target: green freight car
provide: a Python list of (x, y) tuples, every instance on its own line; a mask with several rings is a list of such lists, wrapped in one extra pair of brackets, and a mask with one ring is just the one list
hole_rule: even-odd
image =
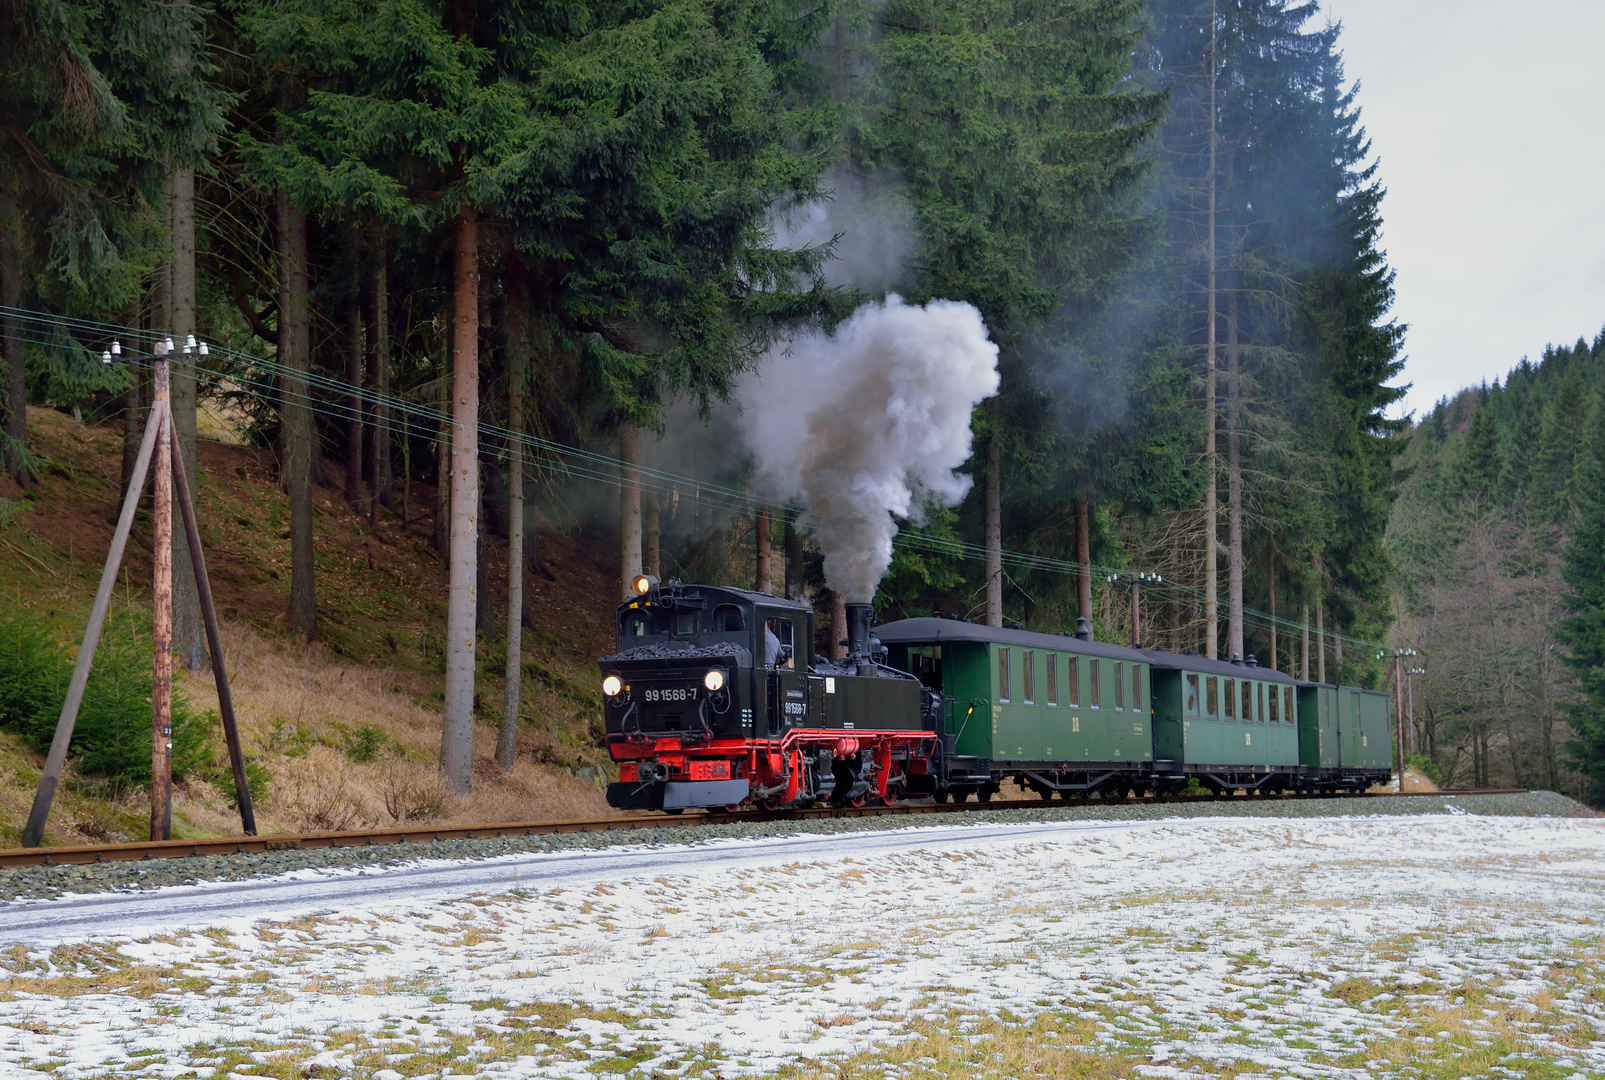
[(943, 696), (943, 761), (931, 774), (943, 780), (928, 785), (937, 800), (974, 794), (988, 800), (1009, 777), (1043, 796), (1080, 794), (1118, 795), (1133, 792), (1180, 789), (1181, 775), (1156, 771), (1150, 700), (1150, 663), (1141, 652), (1077, 636), (988, 627), (952, 619), (918, 618), (886, 624), (875, 631), (891, 666), (911, 673)]
[(1391, 700), (1386, 693), (1352, 687), (1308, 682), (1299, 684), (1297, 693), (1301, 718), (1299, 737), (1299, 759), (1311, 778), (1309, 786), (1315, 790), (1338, 791), (1360, 791), (1390, 780), (1394, 763), (1390, 720)]

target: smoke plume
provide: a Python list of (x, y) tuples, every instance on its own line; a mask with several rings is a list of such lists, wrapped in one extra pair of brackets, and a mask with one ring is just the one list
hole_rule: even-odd
[(979, 312), (972, 305), (938, 300), (916, 308), (892, 294), (884, 302), (865, 305), (830, 335), (812, 333), (778, 344), (738, 390), (747, 439), (757, 459), (761, 479), (778, 498), (805, 497), (812, 510), (811, 528), (824, 550), (826, 583), (847, 601), (870, 601), (891, 558), (897, 518), (917, 513), (917, 492), (951, 506), (964, 497), (972, 481), (953, 473), (971, 454), (970, 419), (975, 405), (998, 390), (997, 346), (990, 342)]

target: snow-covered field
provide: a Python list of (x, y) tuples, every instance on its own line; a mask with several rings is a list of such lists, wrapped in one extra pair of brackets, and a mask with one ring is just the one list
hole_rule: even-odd
[(650, 870), (633, 873), (623, 860), (514, 859), (523, 888), (336, 901), (320, 913), (316, 892), (357, 876), (314, 878), (293, 897), (152, 934), (9, 947), (0, 957), (0, 1074), (313, 1077), (690, 1075), (917, 1076), (1605, 1076), (1605, 820), (1442, 817), (1221, 820), (923, 829), (798, 841), (738, 841), (653, 851)]

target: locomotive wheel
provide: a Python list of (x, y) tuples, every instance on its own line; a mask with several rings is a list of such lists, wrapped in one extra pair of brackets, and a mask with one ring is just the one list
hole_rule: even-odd
[(1037, 792), (1042, 801), (1051, 801), (1054, 794), (1053, 789), (1044, 787)]
[(977, 792), (978, 801), (982, 803), (988, 803), (992, 800), (993, 791), (989, 788), (983, 788)]
[(675, 808), (673, 809), (665, 809), (664, 812), (673, 815), (680, 815), (684, 813), (684, 808)]
[(935, 790), (932, 795), (933, 801), (939, 804), (944, 804), (948, 802), (949, 796), (949, 791), (945, 788)]

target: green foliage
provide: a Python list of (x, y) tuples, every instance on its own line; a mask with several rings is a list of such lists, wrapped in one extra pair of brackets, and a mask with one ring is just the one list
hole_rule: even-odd
[[(246, 781), (253, 808), (259, 811), (265, 809), (270, 791), (272, 775), (266, 765), (255, 759), (247, 759), (245, 765)], [(226, 765), (211, 772), (207, 779), (225, 800), (230, 809), (238, 809), (238, 795), (235, 785), (232, 769)]]
[(1429, 779), (1435, 784), (1442, 783), (1442, 774), (1437, 764), (1429, 755), (1417, 753), (1406, 756), (1406, 766), (1412, 769)]
[(1564, 554), (1564, 578), (1571, 591), (1568, 603), (1571, 614), (1560, 622), (1555, 636), (1567, 653), (1565, 659), (1579, 681), (1584, 699), (1570, 710), (1576, 738), (1571, 749), (1575, 762), (1587, 780), (1589, 801), (1596, 806), (1605, 806), (1605, 398), (1596, 395), (1587, 423), (1577, 467), (1576, 501), (1578, 510), (1576, 523)]
[(347, 737), (343, 750), (348, 759), (358, 763), (370, 762), (376, 759), (385, 748), (391, 745), (391, 740), (387, 733), (381, 729), (372, 725), (362, 725)]
[[(109, 619), (87, 682), (69, 750), (80, 772), (121, 783), (149, 785), (151, 751), (151, 647), (149, 638), (127, 613)], [(49, 750), (73, 668), (72, 655), (53, 631), (27, 609), (14, 608), (0, 615), (0, 726), (19, 732), (34, 751)], [(209, 735), (217, 721), (215, 714), (199, 716), (176, 689), (173, 702), (172, 770), (176, 780), (208, 768), (215, 752)]]

